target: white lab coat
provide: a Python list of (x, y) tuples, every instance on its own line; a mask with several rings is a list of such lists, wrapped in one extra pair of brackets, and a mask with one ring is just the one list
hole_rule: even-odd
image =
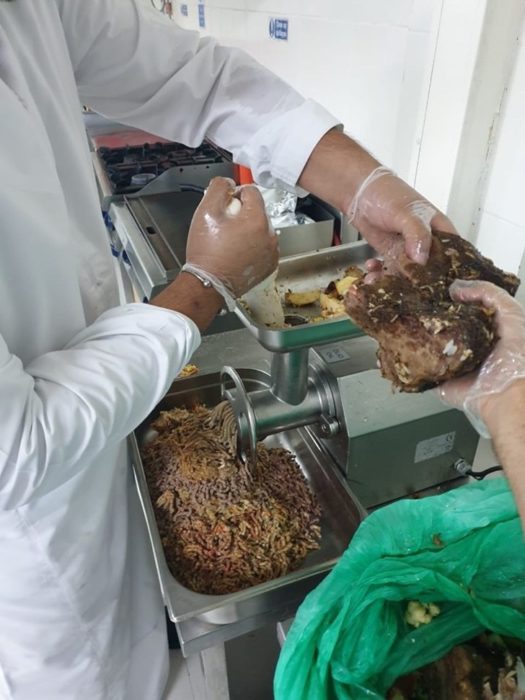
[(80, 102), (114, 119), (195, 146), (207, 135), (235, 153), (237, 161), (250, 166), (264, 185), (279, 181), (294, 185), (314, 144), (337, 121), (314, 103), (306, 101), (258, 65), (191, 32), (185, 32), (137, 0), (20, 0), (0, 3), (0, 693), (1, 700), (159, 700), (167, 674), (167, 649), (163, 609), (148, 542), (129, 470), (124, 439), (153, 408), (199, 343), (198, 328), (183, 315), (138, 303), (116, 308), (116, 288), (81, 116)]

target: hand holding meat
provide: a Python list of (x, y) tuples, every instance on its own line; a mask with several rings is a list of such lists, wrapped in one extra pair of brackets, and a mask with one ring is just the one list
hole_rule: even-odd
[(378, 359), (382, 374), (403, 392), (419, 392), (468, 373), (479, 367), (492, 350), (497, 338), (496, 325), (492, 314), (480, 304), (467, 304), (450, 296), (449, 287), (455, 279), (487, 280), (514, 294), (519, 286), (519, 278), (497, 268), (489, 259), (485, 258), (467, 241), (456, 235), (437, 231), (433, 233), (429, 260), (426, 267), (413, 262), (403, 250), (385, 255), (384, 270), (374, 272), (373, 282), (367, 279), (349, 291), (345, 300), (347, 312), (356, 323), (379, 342)]
[(464, 410), (474, 426), (483, 437), (490, 437), (483, 418), (484, 411), (491, 399), (501, 394), (519, 379), (525, 378), (525, 315), (521, 305), (504, 290), (488, 282), (456, 280), (451, 286), (450, 293), (454, 300), (463, 304), (482, 305), (494, 314), (496, 329), (499, 339), (494, 348), (475, 375), (469, 375), (443, 384), (440, 390), (440, 396), (447, 403)]
[(226, 299), (239, 297), (271, 274), (278, 262), (278, 247), (277, 238), (268, 221), (261, 195), (255, 187), (243, 187), (236, 194), (234, 182), (224, 178), (214, 178), (193, 217), (187, 244), (185, 272), (194, 272), (205, 278)]
[(359, 187), (347, 212), (348, 218), (380, 255), (393, 257), (399, 249), (400, 235), (408, 258), (416, 263), (423, 264), (427, 262), (431, 244), (431, 232), (437, 229), (448, 232), (455, 232), (455, 228), (447, 217), (440, 212), (429, 202), (402, 180), (396, 176), (387, 168), (381, 166), (372, 171)]

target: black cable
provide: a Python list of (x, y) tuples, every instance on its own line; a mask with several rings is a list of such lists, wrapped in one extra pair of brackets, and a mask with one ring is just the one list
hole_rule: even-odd
[(497, 465), (481, 471), (474, 471), (471, 469), (465, 471), (465, 474), (477, 480), (482, 480), (490, 474), (503, 470), (501, 466)]

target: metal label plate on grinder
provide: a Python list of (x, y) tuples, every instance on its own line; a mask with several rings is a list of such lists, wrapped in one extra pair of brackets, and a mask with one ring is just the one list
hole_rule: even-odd
[(415, 454), (414, 463), (418, 463), (436, 457), (446, 454), (452, 451), (454, 447), (456, 432), (454, 431), (419, 442), (416, 447)]

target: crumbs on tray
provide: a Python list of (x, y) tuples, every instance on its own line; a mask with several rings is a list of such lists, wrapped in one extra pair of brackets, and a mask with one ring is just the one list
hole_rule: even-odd
[(199, 372), (199, 368), (194, 364), (186, 364), (183, 368), (179, 374), (177, 378), (180, 379), (189, 377), (194, 375), (198, 373)]

